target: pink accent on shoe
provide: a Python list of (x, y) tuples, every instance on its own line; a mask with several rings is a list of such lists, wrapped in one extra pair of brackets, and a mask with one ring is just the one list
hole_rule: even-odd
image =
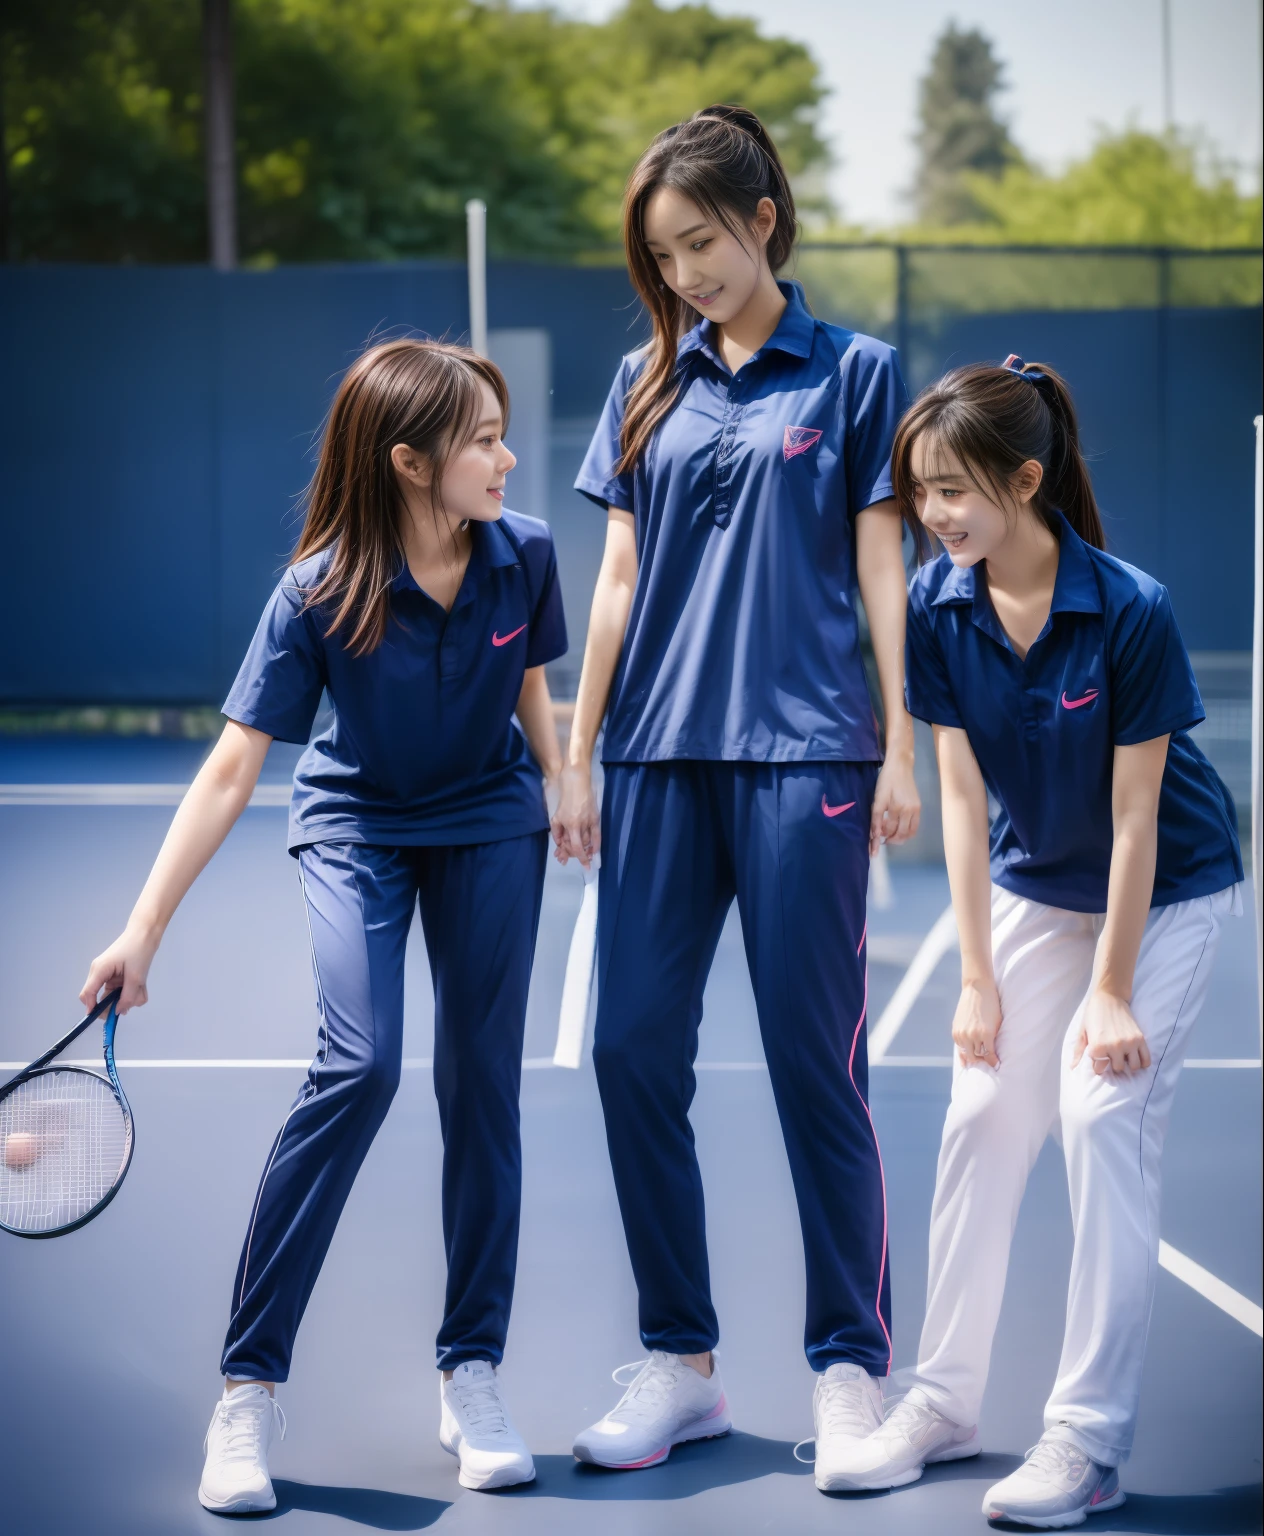
[(657, 1464), (666, 1459), (670, 1452), (670, 1445), (665, 1445), (648, 1457), (634, 1462), (619, 1464), (619, 1469), (632, 1470), (640, 1469)]
[(704, 1422), (722, 1415), (727, 1409), (726, 1397), (722, 1394), (715, 1408), (701, 1418), (700, 1422)]
[[(861, 1102), (868, 1120), (879, 1162), (883, 1204), (883, 1230), (882, 1249), (875, 1307), (875, 1311), (888, 1346), (887, 1374), (890, 1373), (893, 1356), (893, 1348), (890, 1334), (881, 1311), (881, 1291), (884, 1278), (888, 1244), (888, 1211), (884, 1167), (878, 1139), (870, 1110), (854, 1079), (854, 1058), (861, 1029), (864, 1025), (867, 1013), (868, 977), (866, 964), (862, 1008), (854, 1033), (849, 1058), (849, 1075), (853, 1088)], [(857, 952), (863, 947), (867, 930), (867, 920)]]

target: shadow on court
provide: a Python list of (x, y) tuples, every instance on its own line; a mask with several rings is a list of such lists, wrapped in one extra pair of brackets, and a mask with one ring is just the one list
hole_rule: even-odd
[[(1247, 1485), (1196, 1495), (1173, 1495), (1129, 1494), (1125, 1506), (1109, 1515), (1092, 1521), (1091, 1528), (1099, 1536), (1113, 1536), (1117, 1533), (1137, 1533), (1141, 1536), (1256, 1536), (1264, 1526), (1264, 1487)], [(995, 1522), (989, 1527), (993, 1530), (1019, 1532), (1031, 1529), (1011, 1522)]]
[(265, 1521), (296, 1511), (331, 1515), (374, 1530), (408, 1532), (426, 1529), (434, 1525), (451, 1506), (447, 1501), (388, 1492), (376, 1489), (317, 1485), (276, 1478), (274, 1485), (277, 1501), (275, 1511), (258, 1518)]
[(535, 1496), (588, 1501), (642, 1502), (683, 1499), (715, 1489), (753, 1481), (774, 1473), (810, 1475), (812, 1468), (793, 1459), (793, 1443), (736, 1431), (723, 1438), (675, 1446), (667, 1463), (635, 1473), (621, 1472), (579, 1463), (569, 1455), (546, 1455), (534, 1457), (538, 1476), (534, 1484), (507, 1492), (501, 1497), (528, 1498)]

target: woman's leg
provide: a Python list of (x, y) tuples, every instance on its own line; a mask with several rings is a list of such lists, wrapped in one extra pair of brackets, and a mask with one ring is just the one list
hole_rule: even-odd
[(867, 1103), (865, 924), (869, 821), (877, 764), (816, 763), (800, 765), (716, 765), (728, 783), (728, 814), (743, 931), (765, 1050), (798, 1203), (806, 1261), (805, 1353), (817, 1373), (841, 1361), (858, 1365), (871, 1376), (884, 1377), (890, 1369), (890, 1304), (885, 1195), (880, 1154)]
[(444, 1318), (437, 1338), (437, 1365), (448, 1372), (472, 1360), (498, 1364), (502, 1358), (514, 1287), (521, 1201), (520, 1082), (526, 1008), (540, 909), (549, 834), (542, 832), (492, 843), (416, 849), (420, 906), (435, 991), (434, 1081), (443, 1138), (442, 1212), (448, 1271)]
[(993, 961), (1003, 1013), (997, 1044), (1000, 1067), (954, 1065), (952, 1097), (944, 1128), (931, 1217), (927, 1305), (920, 1343), (917, 1386), (930, 1405), (959, 1426), (973, 1426), (978, 1419), (1004, 1287), (1013, 1232), (1029, 1172), (1057, 1114), (1060, 1047), (1069, 1021), (1089, 981), (1095, 939), (1094, 918), (1026, 901), (1002, 890), (993, 890)]
[(1129, 1077), (1095, 1074), (1087, 1052), (1074, 1071), (1068, 1065), (1081, 1022), (1078, 1012), (1067, 1034), (1061, 1088), (1061, 1111), (1075, 1236), (1064, 1343), (1057, 1380), (1044, 1412), (1046, 1429), (1064, 1426), (1083, 1452), (1101, 1465), (1116, 1466), (1128, 1457), (1133, 1441), (1147, 1334), (1158, 1264), (1161, 1157), (1175, 1091), (1191, 1033), (1206, 996), (1222, 920), (1233, 907), (1232, 891), (1151, 911), (1135, 971), (1131, 1009), (1147, 1040), (1153, 1064), (1146, 1072)]
[(732, 881), (703, 763), (609, 766), (605, 778), (598, 926), (599, 971), (594, 1056), (616, 1189), (638, 1293), (641, 1337), (646, 1348), (681, 1355), (704, 1354), (717, 1342), (717, 1322), (710, 1296), (702, 1185), (688, 1113), (695, 1089), (694, 1065), (705, 983), (732, 894)]
[(398, 1085), (401, 1056), (404, 951), (415, 898), (415, 883), (407, 851), (353, 844), (317, 844), (302, 850), (300, 873), (310, 932), (320, 1021), (319, 1051), (269, 1153), (251, 1214), (234, 1286), (232, 1314), (221, 1363), (223, 1374), (236, 1380), (275, 1382), (287, 1379), (295, 1335), (351, 1186)]

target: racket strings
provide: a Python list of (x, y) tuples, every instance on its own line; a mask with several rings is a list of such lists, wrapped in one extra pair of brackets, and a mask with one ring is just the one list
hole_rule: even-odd
[(107, 1079), (80, 1069), (56, 1069), (40, 1073), (0, 1100), (0, 1224), (19, 1232), (36, 1234), (56, 1231), (79, 1221), (111, 1193), (127, 1165), (131, 1139), (130, 1120)]

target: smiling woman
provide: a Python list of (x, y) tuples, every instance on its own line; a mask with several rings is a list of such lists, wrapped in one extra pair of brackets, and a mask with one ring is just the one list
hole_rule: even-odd
[[(406, 940), (419, 907), (436, 990), (434, 1074), (444, 1141), (443, 1200), (448, 1300), (438, 1339), (441, 1443), (459, 1459), (462, 1485), (479, 1489), (531, 1481), (535, 1466), (507, 1413), (496, 1375), (508, 1326), (516, 1258), (521, 1183), (518, 1099), (525, 1013), (548, 850), (544, 779), (555, 779), (560, 757), (543, 668), (567, 648), (553, 543), (546, 524), (502, 509), (506, 476), (516, 462), (502, 441), (509, 396), (496, 366), (466, 348), (402, 339), (367, 349), (343, 379), (330, 412), (298, 550), (265, 610), (223, 711), (229, 723), (184, 799), (124, 933), (92, 963), (82, 996), (120, 987), (122, 1012), (146, 1002), (148, 969), (177, 906), (249, 802), (272, 739), (306, 745), (295, 774), (289, 828), (311, 940), (318, 1024), (316, 1057), (271, 1148), (245, 1232), (221, 1363), (226, 1389), (213, 1414), (199, 1499), (208, 1510), (238, 1514), (275, 1507), (267, 1459), (276, 1383), (286, 1380), (300, 1322), (351, 1186), (394, 1096), (401, 1068)], [(309, 741), (323, 695), (333, 705), (328, 725)]]
[(928, 1295), (915, 1387), (881, 1427), (845, 1450), (839, 1484), (858, 1491), (894, 1487), (918, 1478), (927, 1463), (977, 1454), (979, 1416), (1015, 1224), (1027, 1177), (1049, 1129), (1060, 1124), (1066, 1153), (1075, 1239), (1061, 1364), (1045, 1409), (1045, 1433), (1022, 1467), (987, 1491), (984, 1515), (1038, 1527), (1067, 1527), (1123, 1503), (1119, 1468), (1131, 1453), (1157, 1265), (1162, 1150), (1182, 1062), (1207, 992), (1221, 924), (1240, 904), (1242, 869), (1231, 796), (1187, 733), (1205, 713), (1165, 589), (1107, 553), (1068, 387), (1050, 368), (1007, 362), (955, 370), (925, 392), (902, 420), (893, 451), (893, 481), (906, 518), (946, 547), (913, 578), (908, 613), (908, 700), (911, 713), (932, 724), (941, 774), (945, 849), (962, 958), (962, 987), (951, 1029), (958, 1056), (931, 1217)]
[[(720, 1329), (710, 1294), (701, 1184), (688, 1118), (703, 991), (728, 906), (739, 904), (765, 1048), (799, 1204), (807, 1267), (806, 1355), (818, 1375), (816, 1483), (829, 1490), (840, 1439), (878, 1419), (891, 1348), (885, 1198), (880, 1156), (867, 1105), (865, 903), (870, 852), (915, 831), (919, 813), (901, 679), (906, 578), (888, 468), (891, 437), (906, 396), (891, 347), (814, 318), (797, 284), (777, 280), (796, 240), (796, 210), (779, 155), (761, 121), (742, 107), (712, 106), (659, 135), (628, 183), (624, 234), (630, 271), (654, 325), (651, 345), (623, 359), (576, 486), (607, 513), (607, 553), (599, 576), (554, 833), (562, 859), (603, 853), (598, 913), (600, 980), (594, 1055), (619, 1201), (639, 1294), (641, 1338), (652, 1357), (618, 1406), (574, 1441), (579, 1459), (628, 1470), (661, 1462), (674, 1444), (725, 1433), (730, 1422), (712, 1352)], [(888, 728), (884, 761), (861, 662), (854, 592), (858, 585), (869, 617)], [(590, 758), (604, 716), (605, 799), (598, 825)]]

